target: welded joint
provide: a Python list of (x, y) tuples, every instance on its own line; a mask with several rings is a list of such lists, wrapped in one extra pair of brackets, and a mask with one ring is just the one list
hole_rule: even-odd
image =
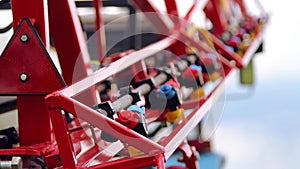
[(60, 92), (56, 92), (52, 93), (46, 96), (45, 98), (47, 109), (50, 110), (60, 109), (61, 108), (60, 103), (62, 98), (61, 97)]

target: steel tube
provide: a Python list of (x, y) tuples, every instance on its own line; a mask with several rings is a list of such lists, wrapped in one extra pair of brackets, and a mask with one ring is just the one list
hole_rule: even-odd
[[(128, 94), (121, 97), (112, 103), (112, 106), (115, 112), (118, 112), (132, 104), (133, 99), (131, 95), (129, 94)], [(167, 75), (164, 73), (160, 73), (159, 75), (153, 78), (153, 82), (155, 86), (158, 86), (165, 82), (167, 79)], [(142, 96), (150, 92), (151, 90), (151, 86), (148, 84), (144, 84), (136, 88), (135, 92), (139, 93)]]
[(129, 95), (125, 95), (118, 99), (112, 103), (112, 106), (115, 112), (119, 112), (120, 111), (126, 107), (127, 107), (132, 104), (133, 99), (131, 95), (127, 94)]

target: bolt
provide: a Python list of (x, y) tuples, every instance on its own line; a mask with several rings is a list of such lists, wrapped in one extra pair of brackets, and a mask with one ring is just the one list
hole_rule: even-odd
[(28, 42), (29, 38), (27, 34), (22, 34), (20, 38), (21, 42), (26, 43)]
[(29, 77), (26, 73), (22, 73), (20, 76), (20, 80), (23, 82), (27, 81)]

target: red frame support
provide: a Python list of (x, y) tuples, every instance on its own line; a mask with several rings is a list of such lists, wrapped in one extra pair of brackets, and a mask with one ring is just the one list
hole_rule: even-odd
[(215, 35), (220, 36), (221, 36), (224, 31), (228, 29), (228, 20), (227, 16), (228, 14), (223, 10), (223, 6), (221, 4), (220, 0), (210, 0), (207, 5), (204, 9), (205, 12), (208, 18), (210, 19), (214, 26), (213, 31)]
[[(176, 35), (175, 35), (147, 47), (139, 51), (133, 52), (111, 64), (105, 69), (101, 69), (84, 79), (68, 87), (47, 96), (46, 100), (53, 125), (56, 138), (59, 146), (59, 150), (61, 153), (64, 168), (73, 167), (80, 168), (89, 166), (77, 166), (80, 164), (86, 165), (89, 162), (83, 162), (79, 163), (74, 157), (75, 154), (71, 145), (71, 140), (68, 134), (68, 130), (65, 126), (65, 121), (62, 120), (63, 116), (61, 109), (65, 110), (73, 114), (74, 116), (86, 121), (95, 126), (112, 135), (147, 153), (149, 158), (153, 156), (157, 160), (161, 159), (154, 156), (162, 154), (163, 150), (162, 146), (130, 130), (124, 126), (102, 115), (72, 98), (72, 96), (76, 95), (90, 87), (92, 87), (96, 84), (104, 80), (110, 76), (125, 69), (130, 66), (156, 53), (160, 49), (165, 49), (176, 41)], [(94, 154), (100, 154), (97, 150)], [(143, 166), (149, 163), (139, 164)], [(84, 158), (84, 155), (80, 156)]]
[[(52, 127), (48, 113), (45, 104), (45, 95), (66, 85), (65, 84), (52, 62), (50, 57), (47, 52), (49, 48), (48, 5), (46, 0), (38, 1), (33, 0), (27, 1), (20, 1), (12, 0), (12, 7), (15, 32), (7, 47), (2, 54), (0, 64), (2, 83), (1, 84), (0, 95), (18, 95), (18, 118), (19, 126), (20, 144), (25, 150), (30, 149), (38, 151), (45, 157), (45, 161), (50, 168), (60, 166), (60, 162), (56, 145), (52, 131)], [(59, 6), (65, 9), (54, 13), (64, 17), (64, 21), (62, 25), (69, 22), (68, 28), (62, 27), (67, 32), (63, 37), (60, 30), (51, 32), (55, 37), (57, 46), (59, 53), (64, 53), (59, 56), (65, 77), (71, 83), (75, 80), (79, 80), (87, 75), (91, 72), (91, 68), (89, 64), (89, 58), (85, 51), (79, 55), (85, 44), (79, 21), (76, 14), (76, 8), (68, 3), (64, 5), (55, 4), (53, 8), (49, 7), (51, 12)], [(95, 104), (99, 102), (97, 89), (91, 89), (79, 97), (82, 101), (87, 97), (89, 98), (87, 104)], [(68, 48), (64, 48), (65, 44), (61, 44), (59, 38), (65, 38), (72, 41), (73, 37), (75, 46), (68, 46)], [(11, 151), (10, 155), (14, 155), (25, 151), (21, 148), (16, 147), (16, 151), (3, 150), (3, 153)], [(58, 28), (61, 26), (55, 19), (53, 29)], [(73, 53), (66, 57), (65, 52), (74, 51), (75, 48), (75, 54)], [(80, 77), (73, 76), (73, 72)], [(30, 18), (23, 21), (25, 17)], [(75, 65), (78, 69), (74, 70)], [(72, 25), (74, 29), (70, 28)], [(33, 23), (34, 27), (30, 24)], [(66, 29), (72, 30), (68, 31)]]
[(96, 18), (95, 26), (95, 30), (97, 38), (96, 37), (97, 43), (97, 45), (98, 59), (101, 64), (101, 60), (103, 60), (106, 55), (106, 42), (105, 30), (103, 26), (104, 24), (101, 16), (100, 9), (102, 6), (102, 2), (99, 1), (101, 0), (92, 0), (94, 1), (94, 5)]
[[(210, 19), (214, 26), (213, 35), (212, 33), (208, 33), (212, 41), (215, 46), (222, 54), (226, 58), (235, 62), (235, 67), (241, 68), (246, 67), (259, 46), (262, 42), (262, 38), (263, 28), (256, 28), (256, 35), (250, 46), (246, 51), (242, 57), (238, 56), (236, 53), (229, 51), (223, 43), (216, 37), (220, 37), (224, 31), (228, 29), (228, 23), (229, 19), (230, 11), (225, 11), (224, 8), (219, 0), (199, 0), (194, 3), (190, 8), (186, 14), (183, 18), (181, 22), (178, 22), (179, 18), (174, 20), (174, 15), (169, 16), (174, 23), (175, 27), (159, 26), (162, 25), (167, 25), (163, 20), (160, 13), (155, 7), (149, 0), (141, 1), (137, 0), (133, 0), (135, 6), (139, 8), (143, 12), (151, 12), (156, 13), (155, 17), (150, 15), (145, 15), (150, 21), (155, 28), (160, 32), (169, 33), (180, 30), (185, 38), (189, 38), (183, 30), (186, 30), (190, 25), (191, 20), (193, 12), (201, 8), (205, 11), (207, 17)], [(248, 13), (244, 4), (242, 0), (226, 0), (226, 3), (236, 3), (240, 6), (242, 14), (249, 20), (254, 21), (254, 20)], [(177, 7), (175, 0), (165, 0), (166, 5), (168, 14), (172, 14), (173, 13), (178, 14)], [(186, 45), (179, 42), (177, 42), (175, 47), (171, 47), (173, 52), (178, 55), (183, 55), (182, 51), (185, 51)], [(198, 42), (193, 44), (194, 48), (199, 42), (200, 44), (199, 40), (192, 40), (192, 37), (190, 40)], [(264, 11), (262, 11), (262, 17), (267, 17)], [(207, 46), (202, 43), (200, 46)], [(257, 6), (262, 10), (263, 10), (261, 6)], [(164, 23), (158, 25), (157, 23), (162, 23), (160, 22), (164, 22)], [(222, 57), (221, 60), (224, 61)]]
[[(46, 114), (46, 110), (44, 104), (43, 96), (18, 96), (17, 100), (20, 118), (19, 122), (20, 128), (20, 145), (29, 145), (36, 144), (41, 142), (50, 141), (50, 121), (45, 114)], [(49, 48), (49, 40), (48, 13), (47, 0), (37, 1), (36, 0), (22, 1), (12, 0), (11, 2), (13, 17), (13, 26), (15, 30), (16, 30), (22, 19), (26, 17), (31, 19), (34, 24), (37, 31), (47, 51)], [(41, 111), (41, 119), (44, 123), (43, 124), (44, 126), (40, 128), (39, 132), (34, 136), (29, 136), (27, 132), (35, 128), (35, 126), (30, 124), (31, 120), (28, 117), (28, 112), (34, 116), (32, 117), (39, 117), (37, 110)], [(35, 104), (43, 106), (32, 106), (32, 104), (28, 103), (28, 100), (36, 100)], [(8, 85), (1, 89), (7, 90)], [(22, 28), (27, 30), (22, 31), (29, 31), (30, 28)], [(5, 79), (4, 81), (10, 82)], [(31, 3), (33, 5), (27, 5)], [(10, 83), (10, 87), (13, 83)], [(10, 70), (11, 68), (5, 69)], [(3, 58), (5, 55), (3, 53)], [(16, 41), (20, 39), (16, 39)]]
[(197, 156), (198, 152), (185, 141), (184, 140), (178, 148), (180, 152), (181, 151), (183, 155), (183, 159), (186, 166), (185, 166), (186, 168), (199, 169), (199, 165), (198, 160), (199, 160)]
[(176, 0), (165, 0), (165, 2), (168, 14), (171, 15), (177, 16), (178, 18), (179, 14), (178, 12)]
[(170, 17), (170, 18), (174, 23), (178, 24), (179, 19), (178, 21), (179, 15), (177, 5), (176, 0), (164, 0), (166, 5), (167, 12)]
[[(85, 45), (84, 39), (80, 24), (77, 15), (75, 4), (68, 1), (60, 1), (56, 2), (52, 0), (49, 3), (50, 20), (52, 24), (51, 31), (54, 38), (59, 56), (61, 67), (62, 67), (65, 80), (70, 84), (73, 82), (85, 77), (91, 72), (91, 69), (89, 61), (89, 57), (86, 50), (83, 50)], [(51, 140), (50, 131), (50, 119), (39, 117), (39, 114), (45, 114), (44, 97), (42, 96), (18, 96), (18, 107), (20, 119), (24, 119), (19, 121), (21, 127), (20, 130), (20, 141), (21, 145), (30, 145)], [(35, 27), (43, 43), (34, 43), (38, 46), (44, 45), (46, 49), (49, 49), (48, 5), (46, 0), (38, 1), (33, 0), (27, 1), (22, 1), (12, 0), (12, 7), (14, 23), (14, 30), (24, 17), (28, 17)], [(87, 96), (89, 98), (87, 104), (92, 105), (99, 102), (99, 97), (95, 87), (79, 97), (83, 102)], [(24, 126), (34, 126), (32, 125), (28, 125), (34, 117), (38, 117), (44, 122), (42, 123), (49, 126), (47, 127), (35, 127), (29, 128)], [(25, 135), (29, 131), (33, 129), (40, 129), (36, 136), (40, 137), (35, 139), (35, 137)], [(46, 86), (50, 84), (41, 84), (39, 81), (32, 84), (39, 84), (39, 86), (33, 86), (27, 89), (27, 92), (33, 89), (38, 89), (44, 85)], [(39, 38), (38, 35), (32, 34), (33, 38), (29, 43), (37, 41), (34, 38)], [(6, 85), (3, 88), (8, 95), (10, 85)], [(12, 54), (14, 57), (25, 51), (19, 51)], [(44, 54), (39, 52), (37, 56), (46, 55), (49, 57), (45, 50)], [(34, 28), (24, 28), (28, 31)], [(46, 91), (48, 92), (58, 89), (58, 88)], [(38, 113), (30, 116), (33, 112)], [(47, 77), (45, 76), (39, 79), (40, 80)], [(101, 19), (98, 17), (99, 23)], [(49, 80), (53, 80), (52, 76)], [(59, 25), (66, 25), (62, 27)], [(68, 47), (67, 44), (71, 44)], [(25, 66), (28, 63), (24, 63)]]
[[(74, 1), (66, 0), (48, 0), (49, 10), (49, 14), (50, 28), (53, 39), (55, 44), (56, 50), (58, 54), (63, 76), (67, 84), (71, 84), (82, 79), (83, 78), (88, 76), (92, 72), (89, 55), (87, 49), (86, 43), (84, 38), (83, 31), (79, 19), (77, 15), (77, 10)], [(92, 105), (96, 104), (100, 102), (98, 94), (95, 87), (94, 87), (77, 97), (85, 104)]]
[(33, 0), (22, 1), (16, 0), (12, 0), (11, 3), (12, 10), (13, 16), (13, 26), (14, 30), (15, 30), (23, 18), (30, 18), (34, 25), (41, 39), (44, 44), (46, 49), (48, 50), (50, 46), (49, 45), (49, 32), (48, 11), (47, 0), (39, 0), (41, 1)]
[[(216, 46), (222, 50), (226, 59), (204, 43), (193, 37), (188, 36), (184, 30), (190, 26), (189, 22), (193, 12), (199, 4), (207, 3), (206, 9), (217, 11), (218, 15), (216, 19), (217, 32), (229, 26), (223, 23), (221, 10), (217, 0), (198, 1), (193, 5), (184, 18), (183, 23), (171, 17), (172, 25), (168, 24), (160, 15), (158, 10), (148, 1), (133, 0), (135, 4), (144, 12), (155, 12), (153, 13), (145, 13), (150, 20), (166, 38), (143, 49), (128, 54), (124, 57), (105, 68), (92, 73), (84, 38), (74, 2), (67, 0), (49, 0), (50, 28), (59, 57), (64, 77), (70, 86), (63, 89), (64, 83), (47, 53), (47, 48), (49, 47), (47, 7), (46, 1), (32, 2), (32, 8), (23, 8), (28, 6), (29, 1), (24, 2), (13, 0), (12, 5), (14, 16), (14, 28), (17, 29), (12, 39), (0, 59), (0, 82), (0, 95), (18, 95), (18, 100), (20, 135), (20, 146), (29, 146), (10, 151), (1, 149), (0, 155), (12, 154), (44, 155), (49, 163), (50, 168), (60, 165), (58, 158), (54, 164), (50, 157), (57, 156), (57, 150), (52, 131), (52, 124), (54, 130), (60, 155), (64, 168), (106, 168), (123, 167), (128, 164), (132, 168), (136, 168), (155, 165), (160, 169), (165, 169), (164, 163), (179, 146), (185, 154), (187, 167), (198, 168), (190, 152), (186, 147), (184, 140), (189, 132), (198, 124), (214, 103), (215, 98), (219, 98), (226, 84), (233, 76), (236, 70), (227, 59), (234, 60), (239, 68), (246, 66), (262, 39), (261, 31), (245, 53), (243, 58), (239, 59), (236, 55), (224, 50), (224, 46), (212, 35), (212, 40)], [(173, 50), (178, 54), (185, 53), (186, 44), (194, 46), (201, 57), (201, 52), (215, 53), (225, 69), (222, 73), (222, 80), (209, 95), (201, 99), (184, 102), (181, 107), (194, 110), (181, 123), (177, 125), (173, 132), (162, 141), (158, 143), (148, 139), (88, 107), (99, 102), (98, 94), (96, 90), (95, 85), (115, 74), (143, 60), (161, 50), (169, 48)], [(103, 154), (103, 148), (96, 144), (90, 149), (77, 157), (79, 152), (70, 134), (72, 130), (66, 123), (64, 111), (70, 112), (76, 118), (83, 120), (109, 134), (143, 151), (146, 155), (107, 162), (114, 154)], [(175, 0), (166, 0), (168, 14), (178, 17), (178, 10)], [(98, 0), (94, 0), (97, 15), (96, 28), (100, 28), (102, 23), (99, 11), (100, 4)], [(105, 52), (101, 39), (97, 42), (103, 50), (99, 51), (99, 57), (103, 57)], [(246, 11), (241, 0), (235, 0), (241, 7), (243, 13), (247, 17)], [(93, 160), (102, 158), (102, 164), (90, 165)], [(25, 15), (31, 19), (20, 23), (19, 29), (16, 26)], [(41, 37), (41, 41), (30, 22), (33, 22)], [(26, 34), (29, 40), (22, 36)], [(45, 95), (51, 92), (47, 97), (45, 101)], [(32, 123), (37, 120), (41, 123)], [(7, 68), (11, 73), (7, 73)], [(52, 121), (51, 125), (49, 115)], [(12, 86), (9, 84), (17, 84)]]
[[(122, 58), (112, 63), (104, 69), (100, 69), (88, 77), (66, 88), (53, 93), (47, 96), (46, 100), (51, 118), (54, 124), (55, 122), (54, 128), (59, 146), (60, 145), (66, 145), (70, 140), (69, 136), (67, 135), (68, 131), (66, 128), (62, 128), (64, 120), (60, 120), (63, 115), (60, 110), (65, 110), (71, 113), (75, 116), (97, 127), (107, 133), (137, 148), (146, 153), (149, 158), (155, 156), (156, 164), (160, 168), (164, 168), (164, 160), (167, 160), (182, 142), (187, 135), (199, 122), (213, 104), (213, 97), (218, 97), (224, 88), (225, 82), (219, 84), (219, 86), (215, 89), (214, 94), (210, 95), (202, 101), (200, 100), (195, 100), (194, 103), (197, 106), (194, 110), (183, 122), (179, 124), (171, 135), (164, 139), (162, 143), (158, 144), (132, 131), (125, 127), (77, 101), (72, 98), (72, 96), (76, 95), (90, 87), (98, 83), (136, 63), (156, 53), (157, 51), (165, 49), (174, 44), (182, 36), (179, 34), (174, 34), (169, 37), (164, 39), (136, 52), (133, 52)], [(78, 166), (77, 161), (74, 157), (74, 153), (71, 146), (60, 146), (60, 152), (66, 152), (66, 157), (62, 157), (64, 167), (76, 166), (78, 168), (86, 167), (89, 168), (102, 168), (101, 165), (91, 166)], [(226, 80), (232, 75), (233, 69), (230, 65), (222, 64), (226, 67), (224, 77)], [(122, 163), (125, 161), (119, 160), (115, 163)], [(134, 166), (130, 166), (130, 168), (134, 168)], [(103, 165), (107, 166), (105, 162)], [(183, 105), (187, 105), (184, 102)]]

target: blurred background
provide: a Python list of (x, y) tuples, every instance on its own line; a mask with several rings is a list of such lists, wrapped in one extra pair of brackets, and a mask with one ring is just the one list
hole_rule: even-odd
[(216, 132), (214, 141), (215, 149), (225, 156), (226, 161), (225, 166), (226, 169), (251, 169), (255, 168), (266, 169), (281, 169), (286, 168), (291, 169), (295, 169), (299, 168), (300, 139), (300, 135), (299, 131), (300, 127), (300, 111), (298, 98), (300, 94), (300, 57), (298, 44), (300, 39), (300, 20), (296, 19), (300, 12), (296, 1), (289, 0), (285, 1), (280, 1), (260, 0), (270, 15), (270, 21), (265, 32), (264, 52), (257, 55), (254, 60), (255, 70), (255, 86), (251, 87), (240, 86), (236, 80), (231, 84), (226, 92), (226, 102), (224, 114), (219, 127)]
[[(270, 15), (270, 20), (265, 32), (264, 52), (257, 54), (254, 60), (255, 76), (255, 82), (254, 86), (243, 86), (239, 84), (239, 79), (238, 74), (235, 79), (228, 87), (226, 94), (225, 109), (221, 120), (213, 139), (213, 149), (218, 153), (224, 155), (225, 161), (225, 169), (251, 169), (255, 168), (264, 169), (299, 169), (300, 137), (300, 111), (298, 98), (300, 95), (300, 53), (299, 55), (300, 29), (300, 13), (298, 1), (290, 0), (282, 1), (260, 0), (265, 9)], [(0, 128), (5, 125), (3, 118), (9, 124), (14, 123), (16, 119), (15, 114), (2, 114), (0, 118)], [(1, 11), (0, 22), (1, 27), (7, 25), (12, 19), (9, 11)], [(5, 34), (0, 34), (0, 54), (12, 34), (12, 30)], [(154, 1), (159, 6), (159, 1)]]

